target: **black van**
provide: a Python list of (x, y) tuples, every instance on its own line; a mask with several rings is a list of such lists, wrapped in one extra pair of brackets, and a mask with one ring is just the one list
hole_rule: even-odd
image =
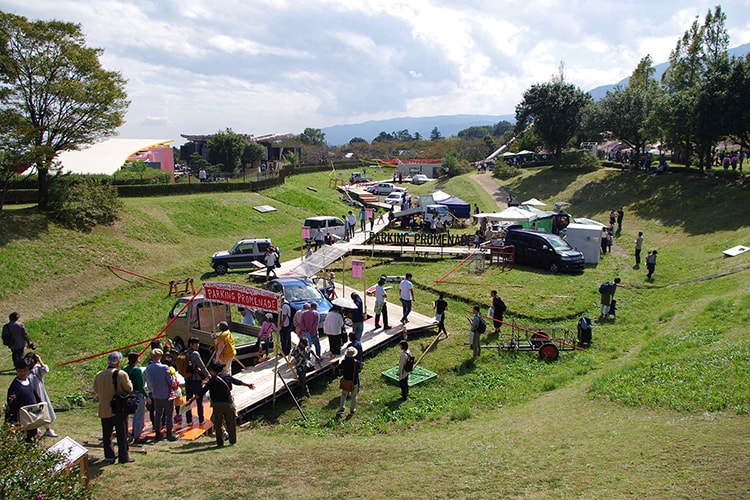
[(573, 248), (563, 239), (557, 235), (520, 229), (510, 229), (505, 235), (504, 245), (514, 245), (514, 262), (547, 269), (553, 272), (564, 271), (577, 271), (584, 269), (584, 258), (583, 253)]

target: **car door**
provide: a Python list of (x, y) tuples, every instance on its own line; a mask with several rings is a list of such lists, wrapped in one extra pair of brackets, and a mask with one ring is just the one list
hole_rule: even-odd
[(251, 263), (254, 259), (255, 247), (254, 242), (239, 242), (230, 252), (227, 261), (228, 268), (245, 268), (252, 267)]
[(256, 248), (254, 252), (254, 260), (261, 261), (259, 262), (264, 262), (265, 256), (266, 251), (271, 244), (270, 242), (266, 241), (262, 241), (260, 242), (256, 242)]

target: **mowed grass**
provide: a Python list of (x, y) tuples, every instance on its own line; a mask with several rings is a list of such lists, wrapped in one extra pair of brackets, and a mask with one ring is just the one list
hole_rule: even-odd
[[(94, 468), (96, 496), (123, 494), (152, 481), (163, 485), (150, 496), (166, 498), (185, 494), (183, 482), (164, 482), (163, 477), (181, 477), (200, 466), (201, 475), (195, 490), (207, 498), (278, 496), (312, 498), (415, 496), (430, 498), (589, 497), (711, 498), (748, 495), (748, 343), (744, 340), (750, 299), (746, 256), (723, 258), (720, 250), (750, 241), (746, 220), (723, 215), (727, 208), (716, 202), (724, 191), (732, 193), (731, 206), (747, 206), (747, 191), (733, 184), (675, 175), (656, 177), (603, 170), (585, 174), (536, 168), (506, 183), (515, 197), (537, 197), (549, 203), (571, 201), (570, 213), (604, 221), (611, 208), (625, 207), (626, 218), (613, 253), (580, 275), (557, 275), (525, 267), (506, 272), (493, 267), (480, 274), (458, 260), (364, 257), (368, 276), (415, 274), (416, 310), (428, 315), (439, 290), (449, 294), (448, 340), (441, 341), (422, 363), (439, 377), (416, 387), (408, 401), (398, 402), (398, 388), (386, 382), (379, 373), (397, 363), (398, 349), (394, 345), (366, 358), (357, 416), (343, 421), (334, 418), (339, 393), (337, 382), (322, 378), (312, 382), (313, 397), (302, 402), (307, 421), (286, 396), (251, 416), (236, 447), (216, 451), (211, 439), (154, 445), (130, 467)], [(125, 275), (122, 280), (99, 266), (101, 252), (112, 262), (164, 281), (187, 276), (213, 280), (207, 257), (241, 237), (271, 235), (286, 257), (298, 252), (301, 220), (311, 212), (337, 215), (348, 209), (328, 185), (328, 173), (291, 177), (285, 186), (257, 193), (128, 200), (121, 223), (86, 235), (69, 234), (45, 222), (34, 210), (8, 211), (0, 217), (3, 233), (21, 233), (2, 242), (3, 260), (13, 271), (1, 275), (3, 310), (20, 309), (47, 362), (56, 363), (152, 336), (163, 324), (172, 301), (161, 286)], [(619, 274), (618, 320), (595, 323), (593, 347), (586, 351), (564, 351), (555, 363), (540, 362), (534, 354), (485, 351), (475, 361), (465, 346), (468, 310), (475, 302), (487, 310), (490, 289), (497, 289), (510, 306), (506, 317), (524, 327), (574, 331), (579, 315), (598, 316), (598, 284)], [(53, 367), (46, 384), (56, 404), (91, 396), (89, 385), (102, 360)], [(100, 431), (93, 407), (61, 413), (57, 428), (81, 441), (93, 441)], [(631, 246), (638, 229), (646, 232), (646, 247), (660, 250), (654, 281), (645, 280), (645, 269), (633, 269)], [(487, 203), (485, 192), (464, 177), (447, 182), (444, 190), (471, 203)], [(432, 341), (431, 333), (410, 337), (411, 349), (419, 356)], [(46, 265), (39, 249), (54, 243), (60, 247), (55, 263)], [(54, 265), (54, 271), (23, 278), (17, 269)], [(251, 208), (262, 203), (277, 207), (276, 213), (260, 215)], [(247, 283), (244, 271), (220, 278)], [(361, 290), (365, 283), (346, 277), (347, 285)], [(689, 281), (730, 271), (738, 272), (703, 281)], [(20, 247), (31, 244), (37, 252), (25, 253)], [(695, 200), (705, 195), (711, 205)], [(6, 387), (12, 378), (0, 376)]]

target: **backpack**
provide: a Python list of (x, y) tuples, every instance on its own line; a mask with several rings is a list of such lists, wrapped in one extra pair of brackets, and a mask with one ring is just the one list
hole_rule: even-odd
[(9, 326), (7, 324), (3, 326), (2, 331), (2, 341), (5, 346), (9, 346), (9, 347), (13, 345), (13, 341)]
[(408, 353), (408, 357), (406, 361), (404, 366), (404, 370), (407, 372), (411, 372), (414, 370), (415, 360), (414, 356)]
[(499, 306), (499, 310), (502, 314), (503, 313), (507, 310), (507, 307), (503, 300), (501, 298)]
[(487, 326), (486, 322), (482, 319), (480, 317), (480, 322), (477, 329), (477, 333), (482, 334), (484, 334), (486, 331)]
[(194, 374), (194, 369), (190, 354), (188, 351), (181, 351), (177, 356), (175, 360), (175, 366), (178, 373), (187, 379), (191, 378)]
[(601, 284), (598, 290), (599, 294), (608, 294), (610, 291), (612, 284), (612, 282), (606, 282)]

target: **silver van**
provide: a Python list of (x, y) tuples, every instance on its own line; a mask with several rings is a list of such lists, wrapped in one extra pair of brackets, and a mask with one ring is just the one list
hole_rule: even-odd
[(319, 227), (324, 237), (328, 231), (333, 235), (341, 239), (346, 238), (345, 230), (345, 226), (344, 222), (341, 218), (333, 216), (317, 216), (307, 218), (304, 223), (305, 226), (310, 228), (309, 237), (304, 239), (308, 243), (312, 243), (317, 228)]

